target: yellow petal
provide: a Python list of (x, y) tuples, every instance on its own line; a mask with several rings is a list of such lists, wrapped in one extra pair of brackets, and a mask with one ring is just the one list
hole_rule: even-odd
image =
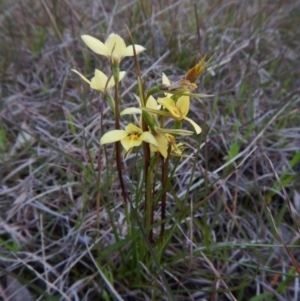
[(158, 152), (158, 148), (154, 145), (152, 144), (148, 145), (150, 146), (150, 151), (153, 152)]
[(182, 115), (175, 105), (175, 103), (173, 99), (166, 97), (164, 98), (159, 98), (157, 102), (162, 105), (172, 114), (174, 118), (181, 119), (182, 119)]
[(166, 97), (162, 98), (158, 98), (157, 102), (167, 108), (171, 108), (170, 109), (175, 107), (175, 103), (173, 99)]
[(74, 69), (72, 69), (70, 70), (77, 74), (85, 81), (89, 84), (91, 85), (91, 82), (84, 76), (76, 70)]
[(190, 97), (186, 95), (181, 96), (179, 99), (178, 99), (176, 103), (176, 107), (179, 109), (183, 116), (186, 116), (189, 111), (190, 101)]
[(125, 150), (127, 151), (132, 148), (136, 146), (140, 146), (142, 143), (142, 141), (138, 135), (129, 135), (120, 141)]
[(167, 158), (168, 152), (168, 142), (166, 138), (161, 134), (159, 134), (155, 136), (155, 138), (157, 142), (157, 148), (158, 150), (164, 158)]
[(157, 142), (152, 133), (151, 133), (147, 131), (145, 133), (144, 131), (140, 137), (141, 140), (146, 142), (149, 143), (154, 144), (152, 145), (158, 146)]
[(162, 74), (162, 84), (166, 85), (170, 85), (170, 82), (167, 76), (163, 73)]
[[(163, 73), (162, 74), (162, 84), (168, 86), (170, 85), (170, 82), (167, 76)], [(167, 97), (171, 97), (172, 95), (173, 94), (165, 93), (166, 98)]]
[(111, 76), (107, 84), (106, 89), (107, 90), (109, 90), (115, 86), (115, 81), (113, 77), (114, 76)]
[(127, 136), (128, 136), (128, 133), (126, 131), (122, 130), (114, 130), (109, 132), (108, 132), (104, 134), (100, 140), (100, 145), (107, 144), (107, 143), (111, 143), (122, 140), (123, 139)]
[(124, 56), (126, 49), (126, 45), (124, 41), (119, 35), (113, 33), (109, 35), (109, 36), (105, 43), (106, 48), (107, 50), (108, 56), (112, 57), (113, 61), (114, 60), (120, 61)]
[(121, 81), (124, 77), (126, 75), (126, 71), (120, 71), (119, 74), (119, 81)]
[(196, 133), (199, 134), (200, 134), (202, 130), (200, 126), (191, 119), (186, 117), (185, 116), (184, 120), (188, 121), (192, 124), (194, 128)]
[[(95, 76), (92, 78), (91, 83), (91, 88), (100, 91), (109, 90), (114, 87), (115, 83), (114, 79), (111, 75), (109, 79), (108, 78), (103, 72), (97, 69), (95, 71)], [(124, 77), (126, 73), (125, 71), (121, 71), (119, 75), (119, 82)]]
[[(132, 56), (134, 55), (133, 46), (131, 45), (127, 47), (124, 53), (124, 57), (127, 56)], [(138, 54), (145, 50), (147, 48), (142, 47), (144, 46), (138, 45), (135, 44), (134, 46), (135, 48), (136, 54)]]
[(143, 132), (141, 128), (138, 127), (131, 123), (129, 123), (125, 128), (126, 132), (129, 133), (133, 133), (142, 134), (142, 132)]
[(98, 54), (107, 56), (108, 55), (107, 51), (107, 47), (99, 40), (91, 36), (87, 35), (82, 35), (81, 37), (85, 44), (93, 51)]
[(146, 107), (152, 109), (157, 110), (158, 108), (157, 109), (158, 105), (157, 102), (153, 96), (150, 96), (147, 101)]
[(108, 78), (103, 72), (97, 69), (95, 71), (95, 76), (92, 78), (91, 83), (91, 88), (96, 89), (94, 90), (104, 91), (105, 88), (107, 84)]

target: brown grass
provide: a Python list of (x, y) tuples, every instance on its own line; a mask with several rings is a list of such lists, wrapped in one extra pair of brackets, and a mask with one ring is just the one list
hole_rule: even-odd
[[(27, 293), (35, 300), (169, 300), (168, 289), (176, 300), (299, 300), (299, 230), (299, 211), (300, 121), (299, 117), (300, 31), (298, 23), (300, 8), (296, 1), (202, 1), (194, 5), (189, 1), (120, 1), (114, 6), (111, 1), (47, 1), (1, 1), (0, 66), (0, 236), (1, 276), (0, 295), (5, 300), (19, 300), (7, 295), (9, 283), (16, 279), (27, 287)], [(184, 74), (203, 54), (214, 55), (214, 60), (198, 84), (199, 92), (215, 95), (192, 104), (191, 115), (205, 130), (201, 138), (187, 138), (188, 154), (194, 154), (200, 142), (200, 151), (195, 164), (190, 158), (170, 163), (176, 170), (171, 182), (178, 198), (168, 193), (167, 211), (169, 218), (166, 231), (171, 240), (164, 250), (161, 245), (152, 246), (161, 270), (150, 257), (135, 266), (131, 260), (131, 243), (136, 240), (128, 225), (115, 170), (111, 163), (112, 146), (107, 147), (98, 161), (99, 137), (114, 125), (113, 115), (100, 97), (69, 71), (75, 68), (90, 78), (95, 67), (109, 73), (110, 69), (105, 60), (91, 53), (80, 39), (80, 34), (89, 34), (103, 40), (114, 30), (129, 42), (124, 24), (128, 25), (136, 42), (146, 47), (147, 51), (139, 57), (146, 89), (159, 82), (162, 71), (172, 79)], [(137, 92), (133, 60), (124, 59), (122, 69), (129, 71), (122, 84), (122, 108), (135, 104), (133, 93)], [(139, 183), (140, 167), (133, 155), (124, 165), (127, 184), (135, 201), (139, 197), (134, 187)], [(101, 161), (101, 184), (97, 180), (97, 169)], [(97, 194), (101, 192), (101, 206), (97, 212)], [(141, 271), (141, 277), (134, 275), (135, 271)], [(189, 178), (195, 168), (191, 184)]]

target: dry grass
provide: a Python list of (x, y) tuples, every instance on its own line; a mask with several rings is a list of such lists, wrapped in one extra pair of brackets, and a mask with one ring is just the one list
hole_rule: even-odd
[[(27, 287), (23, 298), (38, 300), (299, 300), (299, 263), (300, 179), (300, 121), (299, 117), (300, 29), (297, 23), (300, 13), (300, 5), (295, 1), (202, 1), (194, 5), (189, 1), (120, 1), (114, 6), (108, 1), (49, 1), (1, 1), (0, 66), (1, 87), (0, 114), (0, 237), (1, 275), (0, 296), (5, 300), (21, 300), (10, 296), (11, 290), (7, 289), (14, 279)], [(113, 126), (112, 114), (106, 104), (69, 70), (74, 67), (89, 77), (96, 66), (108, 73), (110, 69), (102, 58), (95, 57), (81, 42), (80, 34), (90, 34), (104, 40), (112, 30), (129, 40), (124, 24), (128, 25), (136, 42), (146, 47), (147, 51), (139, 58), (147, 88), (160, 80), (161, 71), (173, 79), (183, 74), (205, 53), (216, 57), (199, 84), (200, 93), (215, 94), (214, 98), (192, 103), (192, 116), (206, 129), (200, 139), (193, 137), (185, 140), (193, 152), (201, 145), (195, 164), (190, 158), (171, 163), (176, 170), (172, 178), (173, 192), (168, 195), (168, 227), (165, 244), (146, 245), (139, 222), (127, 220), (115, 171), (111, 162), (112, 147), (99, 155), (99, 139), (102, 133)], [(126, 182), (131, 192), (134, 208), (139, 209), (140, 192), (136, 188), (142, 168), (132, 158), (126, 162)], [(121, 62), (128, 75), (122, 83), (123, 107), (134, 104), (133, 92), (137, 91), (132, 59)], [(101, 184), (97, 175), (101, 165)]]

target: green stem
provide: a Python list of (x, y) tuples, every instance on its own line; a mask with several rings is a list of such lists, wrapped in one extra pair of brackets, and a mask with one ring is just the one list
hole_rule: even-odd
[[(152, 217), (148, 218), (147, 214), (153, 210), (152, 207), (153, 197), (151, 189), (151, 173), (152, 175), (150, 164), (150, 151), (149, 144), (145, 142), (143, 142), (144, 162), (145, 185), (145, 199), (144, 206), (145, 218), (144, 225), (147, 230), (148, 225), (152, 226), (153, 222), (153, 218)], [(152, 243), (153, 241), (153, 231), (151, 228), (148, 235), (149, 242)], [(147, 129), (147, 126), (143, 118), (142, 121), (142, 126), (143, 130)]]
[(175, 124), (175, 129), (181, 129), (182, 127), (182, 122), (181, 121), (177, 121), (176, 119)]
[[(151, 180), (150, 176), (151, 178), (150, 161), (150, 148), (148, 143), (144, 142), (143, 143), (144, 160), (145, 188), (145, 195), (144, 210), (145, 214), (144, 223), (145, 228), (147, 229), (148, 220), (151, 226), (154, 220), (150, 217), (150, 222), (147, 216), (148, 212), (151, 212), (152, 208), (153, 196), (151, 192)], [(140, 97), (142, 105), (142, 107), (145, 106), (145, 102), (144, 93), (142, 82), (140, 76), (138, 76), (138, 84)], [(146, 114), (142, 114), (142, 128), (143, 132), (148, 131), (148, 126), (145, 119)], [(149, 242), (152, 243), (153, 241), (153, 231), (151, 228), (148, 235)]]
[(147, 181), (145, 189), (146, 195), (146, 199), (145, 206), (147, 206), (147, 211), (145, 211), (145, 225), (146, 233), (148, 233), (148, 238), (150, 243), (153, 243), (153, 230), (152, 228), (150, 229), (153, 223), (153, 209), (154, 211), (152, 192), (152, 170), (150, 166), (149, 167), (147, 171), (147, 175), (146, 179)]
[[(165, 188), (167, 184), (168, 180), (169, 159), (170, 158), (171, 146), (172, 145), (169, 145), (168, 150), (168, 155), (166, 159), (163, 159), (162, 157), (162, 187)], [(164, 192), (162, 196), (161, 205), (161, 222), (162, 220), (160, 234), (160, 239), (163, 240), (165, 227), (165, 223), (166, 209), (166, 203), (167, 189), (164, 189)]]
[[(118, 93), (119, 87), (119, 65), (113, 65), (112, 70), (113, 68), (113, 75), (115, 83), (115, 98), (114, 96), (115, 104), (115, 128), (116, 130), (120, 129), (120, 125), (119, 104), (119, 97)], [(116, 162), (119, 180), (120, 182), (123, 199), (125, 204), (127, 203), (126, 192), (122, 174), (121, 153), (121, 146), (120, 141), (115, 142), (116, 150)]]

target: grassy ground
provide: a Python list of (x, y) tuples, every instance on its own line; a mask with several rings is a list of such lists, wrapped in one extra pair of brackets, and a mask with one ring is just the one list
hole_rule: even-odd
[[(8, 1), (2, 0), (0, 4), (1, 12), (0, 55), (0, 242), (1, 270), (0, 295), (3, 300), (249, 300), (300, 300), (299, 284), (300, 168), (300, 88), (300, 41), (300, 5), (298, 1), (219, 0), (203, 1), (120, 1), (114, 6), (111, 1), (41, 0)], [(215, 57), (198, 83), (198, 93), (214, 94), (212, 98), (192, 102), (191, 117), (203, 127), (203, 134), (183, 140), (189, 147), (186, 152), (195, 156), (170, 162), (174, 172), (167, 204), (167, 226), (164, 242), (157, 239), (159, 224), (159, 209), (155, 216), (155, 244), (149, 244), (141, 224), (141, 201), (143, 196), (138, 188), (142, 164), (133, 157), (125, 162), (125, 181), (131, 192), (132, 214), (124, 208), (112, 156), (113, 146), (99, 153), (99, 140), (102, 133), (113, 126), (113, 115), (97, 93), (91, 91), (70, 69), (75, 68), (90, 78), (96, 67), (109, 74), (110, 68), (104, 59), (93, 54), (80, 39), (80, 34), (88, 34), (103, 40), (113, 31), (130, 43), (125, 24), (129, 27), (136, 42), (148, 49), (138, 57), (147, 88), (158, 82), (163, 71), (173, 80), (182, 75), (205, 54)], [(129, 72), (121, 84), (123, 108), (134, 105), (133, 93), (137, 92), (133, 59), (123, 59), (122, 69)], [(8, 296), (21, 291), (21, 298)]]

